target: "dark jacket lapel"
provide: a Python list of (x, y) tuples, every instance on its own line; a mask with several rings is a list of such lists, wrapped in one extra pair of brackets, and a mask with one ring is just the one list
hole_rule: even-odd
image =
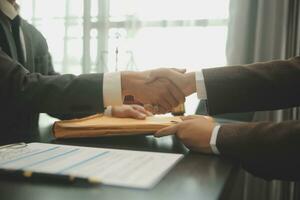
[(11, 57), (15, 60), (18, 60), (17, 54), (16, 47), (13, 37), (10, 30), (7, 18), (0, 10), (0, 25), (2, 26), (5, 36), (7, 40), (7, 42), (9, 49)]

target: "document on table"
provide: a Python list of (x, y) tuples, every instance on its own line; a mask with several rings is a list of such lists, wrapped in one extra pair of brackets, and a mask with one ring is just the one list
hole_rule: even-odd
[(49, 174), (83, 178), (95, 182), (100, 182), (107, 185), (128, 187), (149, 189), (156, 185), (161, 179), (183, 156), (182, 154), (161, 153), (137, 151), (112, 149), (84, 147), (64, 145), (37, 143), (30, 143), (23, 146), (8, 145), (0, 148), (0, 170), (17, 171), (21, 171), (27, 174), (36, 173)]

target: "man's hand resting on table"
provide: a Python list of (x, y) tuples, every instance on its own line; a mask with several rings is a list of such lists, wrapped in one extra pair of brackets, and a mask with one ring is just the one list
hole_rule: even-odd
[(137, 105), (124, 105), (120, 106), (113, 106), (112, 109), (111, 113), (113, 117), (126, 118), (143, 119), (144, 119), (148, 116), (152, 116), (153, 114), (145, 109), (144, 107)]
[(210, 146), (210, 141), (213, 129), (215, 127), (215, 123), (213, 119), (213, 118), (207, 116), (195, 115), (193, 116), (182, 117), (183, 122), (162, 129), (155, 133), (155, 137), (160, 137), (168, 135), (176, 135), (181, 142), (188, 148), (192, 150), (204, 153), (212, 153), (212, 150)]

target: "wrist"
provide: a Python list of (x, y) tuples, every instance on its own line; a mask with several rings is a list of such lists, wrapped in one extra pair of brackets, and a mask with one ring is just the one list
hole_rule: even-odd
[(185, 95), (187, 96), (192, 94), (196, 92), (196, 83), (195, 72), (190, 72), (192, 73), (188, 73), (184, 76), (187, 76), (185, 77), (186, 81), (185, 85), (186, 85), (185, 91)]
[(138, 76), (138, 72), (126, 71), (125, 71), (121, 73), (121, 84), (122, 96), (124, 97), (130, 95), (134, 95), (132, 91), (135, 90), (133, 89), (135, 85), (134, 82), (137, 80)]

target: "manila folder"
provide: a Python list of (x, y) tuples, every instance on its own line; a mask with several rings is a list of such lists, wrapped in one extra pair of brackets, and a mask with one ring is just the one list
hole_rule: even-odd
[(55, 122), (53, 126), (53, 135), (57, 138), (71, 138), (94, 137), (110, 136), (131, 135), (148, 134), (152, 134), (159, 130), (159, 129), (164, 128), (182, 121), (180, 117), (154, 116), (148, 117), (144, 120), (141, 120), (129, 118), (118, 118), (105, 116), (101, 114), (97, 114), (85, 118), (68, 120), (64, 120)]

